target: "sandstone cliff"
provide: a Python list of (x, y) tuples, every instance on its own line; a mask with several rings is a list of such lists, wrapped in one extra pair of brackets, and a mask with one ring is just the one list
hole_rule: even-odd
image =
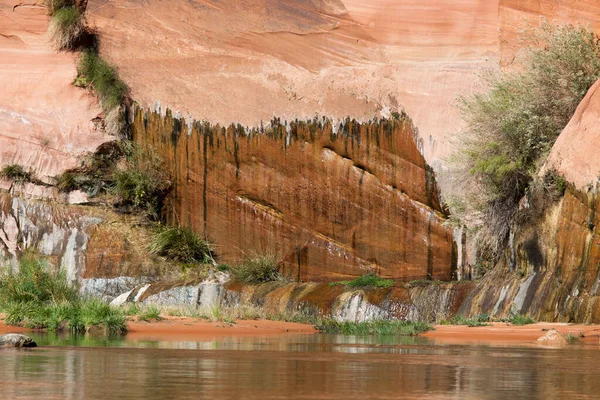
[(584, 322), (600, 323), (600, 216), (597, 212), (600, 206), (599, 182), (600, 160), (596, 154), (600, 144), (600, 130), (597, 125), (600, 111), (599, 81), (589, 91), (571, 120), (554, 145), (542, 173), (554, 168), (571, 183), (564, 197), (556, 204), (548, 205), (531, 194), (523, 200), (521, 213), (533, 215), (518, 226), (504, 258), (477, 286), (461, 310), (468, 314), (489, 313), (493, 316), (506, 316), (512, 311), (531, 315), (537, 319), (547, 321)]
[(0, 0), (0, 167), (14, 163), (26, 166), (35, 171), (36, 175), (44, 180), (78, 164), (78, 156), (86, 152), (95, 150), (98, 145), (109, 139), (93, 120), (100, 114), (100, 109), (94, 97), (83, 90), (74, 87), (72, 83), (76, 75), (75, 54), (58, 53), (53, 50), (46, 36), (48, 21), (46, 8), (41, 1), (24, 3), (11, 0)]
[(563, 175), (568, 181), (573, 183), (576, 187), (581, 188), (587, 185), (594, 185), (600, 177), (600, 158), (597, 151), (600, 147), (600, 81), (597, 81), (591, 88), (577, 109), (572, 119), (556, 141), (546, 162), (545, 169), (555, 169)]
[(174, 186), (167, 212), (172, 223), (190, 226), (216, 244), (216, 250), (224, 262), (233, 262), (256, 252), (272, 252), (286, 259), (286, 274), (300, 281), (325, 281), (358, 276), (370, 271), (399, 280), (428, 279), (450, 280), (453, 266), (452, 230), (444, 226), (434, 177), (415, 144), (415, 131), (408, 117), (363, 123), (348, 120), (338, 125), (319, 118), (282, 124), (275, 119), (265, 130), (247, 130), (240, 125), (224, 127), (174, 118), (168, 109), (165, 116), (137, 108), (134, 113), (133, 131), (135, 141), (158, 150), (172, 170)]
[(239, 123), (255, 127), (275, 115), (287, 120), (311, 118), (317, 113), (338, 118), (352, 117), (369, 119), (381, 112), (388, 117), (390, 109), (404, 108), (420, 130), (427, 160), (432, 163), (448, 153), (449, 143), (461, 121), (453, 105), (456, 95), (476, 87), (475, 72), (498, 63), (498, 0), (427, 1), (403, 1), (375, 0), (367, 2), (350, 0), (321, 2), (305, 1), (245, 0), (166, 2), (157, 0), (109, 2), (102, 0), (90, 0), (88, 7), (90, 19), (101, 32), (103, 54), (118, 66), (126, 82), (130, 84), (134, 99), (145, 107), (157, 101), (194, 118), (222, 124)]

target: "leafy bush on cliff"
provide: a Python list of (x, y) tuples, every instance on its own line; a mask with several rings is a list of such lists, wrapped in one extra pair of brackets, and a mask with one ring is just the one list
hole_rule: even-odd
[(158, 219), (160, 216), (164, 200), (171, 187), (168, 171), (162, 160), (155, 151), (149, 149), (147, 150), (132, 145), (128, 145), (127, 154), (124, 165), (120, 166), (114, 173), (112, 177), (114, 184), (113, 191), (120, 199), (120, 205), (126, 207), (131, 207), (136, 210), (143, 211), (151, 218)]
[(72, 49), (77, 41), (85, 30), (86, 26), (85, 16), (81, 12), (76, 6), (58, 7), (55, 11), (51, 11), (52, 15), (49, 25), (48, 33), (56, 48), (60, 50), (65, 50)]
[(231, 272), (234, 278), (237, 282), (249, 284), (255, 284), (283, 280), (283, 277), (278, 269), (278, 260), (273, 254), (263, 254), (252, 257), (246, 257), (242, 263), (236, 266), (231, 268)]
[(459, 105), (467, 127), (458, 144), (459, 150), (451, 160), (455, 178), (456, 194), (448, 202), (454, 215), (464, 223), (479, 230), (479, 243), (482, 250), (482, 258), (495, 259), (507, 242), (510, 228), (515, 219), (518, 203), (526, 192), (556, 139), (593, 83), (600, 78), (600, 38), (585, 27), (570, 25), (558, 26), (543, 22), (539, 28), (526, 30), (526, 37), (532, 43), (527, 49), (522, 68), (516, 72), (507, 72), (487, 75), (488, 91), (461, 98)]
[(97, 327), (111, 333), (119, 333), (125, 331), (125, 320), (121, 311), (112, 308), (107, 304), (98, 300), (82, 298), (75, 287), (69, 284), (64, 273), (57, 271), (52, 271), (53, 267), (47, 262), (34, 253), (28, 252), (23, 255), (20, 261), (18, 272), (13, 272), (11, 267), (4, 268), (0, 273), (0, 309), (7, 314), (5, 322), (10, 325), (21, 325), (31, 328), (55, 330), (70, 330), (74, 332), (83, 332)]
[(161, 230), (155, 237), (149, 249), (152, 254), (162, 256), (175, 261), (188, 264), (195, 263), (207, 264), (214, 263), (213, 255), (213, 251), (210, 244), (189, 228), (183, 227), (174, 227)]

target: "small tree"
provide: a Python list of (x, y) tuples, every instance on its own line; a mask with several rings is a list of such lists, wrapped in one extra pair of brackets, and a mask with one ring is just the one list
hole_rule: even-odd
[(600, 78), (600, 38), (586, 27), (570, 25), (559, 26), (543, 21), (538, 29), (530, 28), (524, 31), (524, 37), (531, 44), (526, 48), (522, 71), (488, 74), (484, 78), (488, 91), (459, 98), (459, 105), (466, 127), (459, 140), (457, 152), (452, 156), (451, 165), (455, 180), (459, 188), (453, 198), (448, 201), (452, 212), (465, 223), (479, 230), (480, 247), (484, 256), (494, 259), (505, 246), (518, 208), (518, 203), (528, 189), (533, 179), (561, 131), (567, 124), (590, 87)]

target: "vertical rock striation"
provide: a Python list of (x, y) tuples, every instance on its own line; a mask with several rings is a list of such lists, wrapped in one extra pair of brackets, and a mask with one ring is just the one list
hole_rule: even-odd
[(134, 141), (156, 149), (172, 169), (175, 190), (166, 211), (170, 222), (189, 226), (202, 233), (212, 242), (224, 262), (233, 262), (256, 252), (273, 252), (285, 259), (284, 268), (286, 274), (301, 281), (319, 281), (355, 277), (370, 271), (398, 280), (431, 279), (448, 280), (452, 274), (452, 232), (445, 226), (434, 177), (415, 144), (415, 130), (407, 117), (363, 123), (347, 120), (338, 125), (324, 119), (283, 123), (274, 119), (268, 128), (249, 130), (239, 125), (224, 127), (198, 122), (187, 122), (175, 117), (167, 110), (165, 117), (155, 112), (147, 112), (135, 106), (133, 127)]

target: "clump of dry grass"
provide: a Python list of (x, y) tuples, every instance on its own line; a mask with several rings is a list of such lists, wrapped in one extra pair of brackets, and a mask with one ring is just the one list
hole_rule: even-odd
[(86, 19), (84, 14), (75, 6), (59, 7), (54, 11), (50, 10), (52, 14), (49, 25), (48, 32), (50, 38), (58, 50), (69, 50), (74, 48), (78, 40), (84, 32), (86, 28)]

